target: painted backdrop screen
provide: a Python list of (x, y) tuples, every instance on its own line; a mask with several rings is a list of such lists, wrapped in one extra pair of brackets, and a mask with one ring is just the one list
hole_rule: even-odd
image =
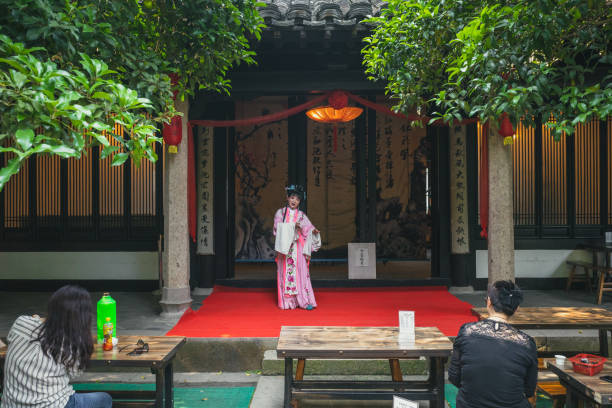
[[(273, 220), (275, 211), (286, 203), (285, 189), (288, 177), (288, 120), (284, 119), (270, 124), (236, 128), (235, 138), (236, 142), (235, 151), (235, 255), (237, 259), (271, 259), (275, 257), (274, 249)], [(236, 101), (236, 118), (247, 118), (287, 110), (287, 97), (261, 97), (251, 101)]]
[[(426, 129), (422, 127), (412, 127), (409, 121), (378, 113), (376, 117), (376, 139), (377, 205), (376, 212), (377, 258), (427, 259), (427, 251), (431, 246), (431, 221), (428, 209), (429, 195), (427, 191), (427, 178), (431, 186), (431, 174), (427, 175), (430, 170), (431, 142), (426, 136)], [(384, 103), (384, 99), (378, 98), (377, 103)]]

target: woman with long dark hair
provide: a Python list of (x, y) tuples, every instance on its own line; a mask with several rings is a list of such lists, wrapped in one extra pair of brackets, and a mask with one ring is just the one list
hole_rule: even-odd
[(48, 304), (48, 315), (45, 321), (37, 316), (20, 316), (13, 325), (7, 337), (8, 347), (5, 364), (4, 385), (2, 399), (2, 408), (22, 407), (111, 408), (112, 398), (106, 393), (90, 393), (76, 394), (69, 381), (88, 365), (93, 349), (92, 323), (93, 319), (92, 301), (88, 292), (81, 287), (68, 285), (61, 288), (52, 295)]
[(467, 323), (462, 326), (454, 342), (453, 352), (448, 371), (449, 381), (459, 388), (456, 401), (456, 408), (531, 408), (528, 398), (534, 395), (537, 379), (537, 350), (533, 338), (512, 326), (508, 321), (518, 308), (523, 299), (523, 293), (514, 282), (509, 281), (497, 281), (488, 288), (486, 300), (489, 317), (478, 322)]

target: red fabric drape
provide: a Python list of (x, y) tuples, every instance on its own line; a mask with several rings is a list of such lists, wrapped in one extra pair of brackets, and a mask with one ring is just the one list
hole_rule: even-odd
[(349, 98), (358, 103), (366, 107), (387, 115), (396, 117), (400, 118), (404, 118), (413, 121), (422, 121), (425, 125), (430, 118), (425, 116), (421, 116), (414, 114), (410, 114), (406, 115), (399, 113), (394, 112), (386, 106), (368, 100), (348, 92), (346, 92)]
[(268, 123), (286, 118), (301, 112), (311, 107), (320, 103), (328, 97), (329, 93), (326, 93), (314, 99), (297, 106), (283, 111), (261, 116), (246, 119), (228, 120), (189, 120), (190, 127), (194, 125), (212, 127), (229, 127), (250, 126)]
[[(412, 121), (419, 121), (423, 123), (423, 125), (427, 125), (431, 119), (430, 117), (411, 113), (407, 114), (396, 113), (384, 105), (378, 104), (348, 92), (346, 92), (349, 98), (358, 103), (366, 107), (387, 115), (406, 119)], [(477, 118), (463, 119), (462, 121), (453, 123), (455, 125), (463, 125), (477, 122)], [(440, 120), (436, 120), (435, 125), (444, 125), (445, 123)]]
[(191, 239), (196, 243), (196, 219), (197, 215), (196, 206), (196, 188), (195, 165), (195, 154), (193, 133), (192, 126), (188, 126), (188, 199), (188, 226)]
[(481, 237), (488, 239), (488, 214), (489, 184), (488, 175), (489, 171), (488, 152), (489, 123), (488, 122), (483, 125), (482, 130), (481, 153), (480, 172), (479, 187), (480, 192), (479, 196), (480, 210)]
[[(420, 121), (425, 125), (430, 122), (430, 117), (411, 114), (406, 115), (394, 112), (385, 105), (378, 104), (345, 91), (335, 90), (337, 91), (328, 92), (316, 98), (297, 106), (283, 111), (261, 116), (244, 119), (230, 120), (191, 120), (187, 123), (189, 140), (188, 147), (188, 209), (189, 229), (191, 238), (195, 241), (196, 231), (196, 197), (195, 174), (195, 155), (193, 151), (193, 126), (222, 127), (234, 127), (260, 125), (283, 119), (301, 112), (322, 102), (331, 95), (335, 93), (342, 93), (357, 103), (381, 113), (392, 116), (402, 118), (413, 121)], [(471, 123), (475, 123), (478, 119), (467, 119), (454, 124), (459, 125)], [(482, 188), (481, 191), (481, 220), (483, 216), (482, 209)], [(488, 176), (487, 178), (487, 198), (488, 196)], [(483, 230), (486, 237), (486, 224)], [(435, 124), (443, 124), (440, 120)]]

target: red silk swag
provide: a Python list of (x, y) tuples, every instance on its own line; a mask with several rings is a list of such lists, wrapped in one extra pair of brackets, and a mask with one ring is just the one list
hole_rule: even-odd
[[(326, 99), (335, 101), (342, 100), (352, 100), (359, 104), (383, 114), (412, 121), (419, 121), (425, 125), (430, 122), (431, 118), (427, 116), (412, 114), (403, 114), (392, 111), (387, 106), (370, 101), (348, 92), (340, 90), (335, 90), (326, 93), (302, 104), (279, 112), (244, 119), (226, 120), (188, 120), (188, 218), (189, 230), (191, 238), (195, 243), (196, 239), (196, 226), (197, 222), (196, 199), (195, 158), (193, 140), (193, 126), (214, 127), (235, 127), (261, 125), (284, 119), (302, 112), (322, 102)], [(476, 123), (478, 119), (466, 119), (454, 125), (462, 125), (470, 123)], [(436, 122), (436, 124), (442, 124), (441, 120)], [(338, 109), (344, 106), (333, 106)]]

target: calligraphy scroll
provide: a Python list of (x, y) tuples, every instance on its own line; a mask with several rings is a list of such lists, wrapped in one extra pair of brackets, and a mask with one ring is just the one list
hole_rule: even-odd
[[(428, 251), (431, 247), (431, 219), (426, 207), (427, 190), (426, 185), (426, 173), (430, 167), (431, 141), (427, 136), (425, 127), (413, 127), (408, 120), (376, 113), (376, 170), (377, 204), (376, 208), (377, 256), (381, 258), (399, 258), (415, 260), (426, 260)], [(381, 97), (376, 102), (391, 104)]]
[(449, 134), (450, 140), (450, 190), (451, 222), (451, 253), (456, 254), (464, 254), (469, 253), (469, 238), (467, 197), (466, 152), (466, 126), (451, 126)]
[(308, 119), (307, 126), (307, 166), (308, 218), (321, 231), (322, 247), (318, 257), (346, 257), (347, 243), (354, 241), (357, 232), (355, 220), (356, 214), (356, 185), (355, 122), (341, 123), (337, 124), (337, 147), (334, 152), (334, 135), (333, 125), (320, 123)]
[(213, 228), (213, 128), (205, 127), (199, 133), (197, 139), (197, 153), (196, 157), (197, 165), (197, 171), (196, 175), (197, 185), (197, 203), (198, 207), (197, 236), (197, 255), (214, 255)]

